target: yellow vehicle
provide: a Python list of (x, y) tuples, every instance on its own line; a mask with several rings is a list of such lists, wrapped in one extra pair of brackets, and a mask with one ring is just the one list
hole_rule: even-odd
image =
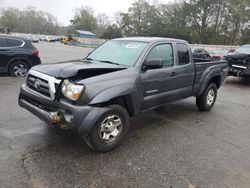
[(60, 42), (66, 44), (68, 42), (78, 42), (78, 39), (74, 37), (73, 37), (70, 35), (66, 36), (64, 36), (60, 38)]

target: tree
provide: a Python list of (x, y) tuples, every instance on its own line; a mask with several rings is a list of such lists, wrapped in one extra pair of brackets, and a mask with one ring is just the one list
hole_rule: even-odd
[(75, 29), (91, 31), (91, 32), (95, 32), (96, 31), (98, 26), (97, 21), (97, 20), (94, 15), (94, 11), (91, 8), (87, 7), (83, 7), (76, 9), (76, 12), (73, 19), (72, 18), (71, 22)]
[(102, 36), (101, 37), (101, 38), (108, 39), (118, 38), (122, 37), (121, 29), (120, 28), (119, 29), (117, 25), (113, 24), (113, 25), (107, 27)]
[(2, 9), (1, 11), (0, 18), (0, 23), (1, 27), (5, 27), (10, 29), (10, 31), (15, 32), (31, 33), (48, 34), (55, 34), (57, 33), (59, 28), (58, 23), (55, 17), (47, 12), (39, 11), (32, 7), (27, 7), (27, 8), (21, 11), (21, 10), (13, 8)]
[(121, 29), (122, 29), (125, 36), (147, 36), (152, 35), (156, 36), (159, 31), (158, 28), (160, 20), (159, 13), (155, 6), (149, 4), (147, 1), (143, 0), (139, 0), (134, 2), (130, 8), (128, 9), (128, 13), (120, 13), (121, 19), (119, 19), (119, 21), (118, 25), (120, 25)]
[(17, 30), (18, 28), (18, 22), (20, 11), (18, 9), (14, 8), (10, 8), (6, 9), (2, 9), (0, 12), (0, 27), (5, 27), (11, 30), (11, 31), (13, 30)]
[(120, 13), (120, 15), (121, 19), (119, 20), (118, 24), (120, 27), (124, 36), (126, 37), (129, 36), (134, 36), (132, 21), (131, 22), (130, 15), (127, 13)]
[(248, 21), (249, 23), (250, 15), (250, 1), (248, 0), (230, 0), (230, 4), (228, 7), (228, 16), (227, 18), (231, 28), (229, 32), (230, 32), (230, 44), (236, 44), (237, 40), (237, 36), (238, 38), (241, 33), (240, 32), (241, 30)]
[(100, 14), (98, 14), (97, 17), (97, 25), (98, 25), (96, 33), (97, 37), (101, 37), (106, 29), (109, 27), (111, 22), (109, 18), (106, 14), (102, 13)]
[(190, 40), (191, 36), (191, 29), (189, 25), (188, 24), (189, 20), (187, 12), (188, 10), (185, 3), (182, 4), (178, 3), (171, 3), (169, 4), (161, 4), (159, 8), (160, 10), (162, 23), (162, 27), (160, 27), (162, 32), (161, 36), (168, 37), (179, 38), (187, 40)]
[(249, 30), (247, 30), (250, 18), (250, 0), (184, 0), (173, 3), (151, 4), (145, 0), (136, 0), (126, 12), (119, 13), (117, 17), (117, 23), (125, 36), (158, 36), (178, 38), (185, 39), (192, 43), (217, 44), (237, 44), (241, 42), (243, 38), (247, 38)]

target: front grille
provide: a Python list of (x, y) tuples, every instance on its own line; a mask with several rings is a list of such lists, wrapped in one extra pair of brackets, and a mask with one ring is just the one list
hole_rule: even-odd
[(27, 78), (27, 86), (31, 88), (33, 90), (39, 93), (48, 97), (52, 97), (50, 95), (50, 90), (49, 83), (48, 81), (37, 77), (29, 74)]
[(56, 78), (46, 74), (36, 71), (31, 69), (28, 74), (26, 84), (31, 90), (41, 95), (50, 99), (51, 100), (55, 100), (55, 97), (57, 89), (61, 81), (62, 80), (56, 79)]

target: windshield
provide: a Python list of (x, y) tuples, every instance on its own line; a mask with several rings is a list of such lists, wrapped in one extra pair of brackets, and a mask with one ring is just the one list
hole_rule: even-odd
[(235, 52), (241, 53), (250, 54), (250, 46), (242, 46), (238, 48)]
[(114, 63), (126, 66), (134, 66), (134, 65), (145, 47), (148, 43), (144, 42), (126, 41), (118, 40), (113, 40), (105, 43), (92, 52), (87, 58), (99, 61), (106, 62)]

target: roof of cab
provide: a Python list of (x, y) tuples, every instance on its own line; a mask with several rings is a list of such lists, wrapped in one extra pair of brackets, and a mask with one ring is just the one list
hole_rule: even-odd
[(120, 40), (133, 41), (146, 42), (150, 43), (148, 42), (158, 42), (162, 41), (175, 42), (182, 42), (187, 43), (187, 41), (179, 39), (168, 38), (158, 37), (124, 37), (126, 38), (122, 38), (112, 39), (115, 40)]

